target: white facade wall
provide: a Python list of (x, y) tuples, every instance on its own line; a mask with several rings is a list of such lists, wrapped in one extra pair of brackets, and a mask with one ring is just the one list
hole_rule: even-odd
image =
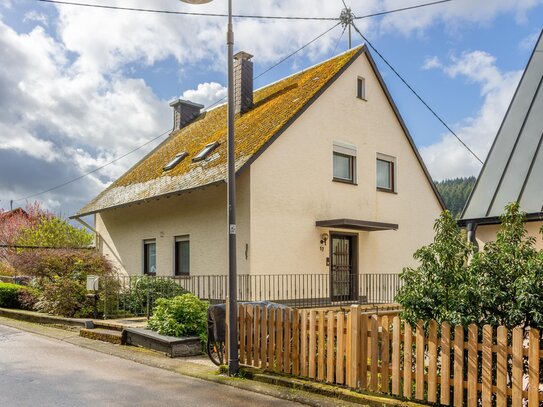
[[(266, 274), (330, 273), (325, 259), (329, 256), (329, 246), (320, 252), (320, 235), (325, 232), (329, 234), (331, 230), (314, 226), (317, 220), (344, 218), (399, 224), (399, 231), (357, 232), (359, 237), (359, 273), (400, 273), (403, 267), (414, 265), (413, 254), (416, 249), (431, 242), (434, 235), (432, 227), (442, 208), (411, 147), (366, 57), (361, 56), (251, 165), (251, 274)], [(335, 140), (357, 146), (357, 186), (332, 181), (332, 147)], [(397, 168), (397, 193), (376, 191), (376, 158), (378, 153), (395, 157)], [(365, 77), (367, 101), (356, 98), (357, 76)]]
[[(143, 273), (143, 240), (148, 239), (156, 239), (157, 249), (157, 276), (172, 276), (174, 272), (174, 236), (189, 235), (190, 241), (190, 275), (212, 275), (227, 274), (226, 211), (226, 188), (224, 183), (192, 192), (117, 209), (105, 211), (96, 215), (95, 226), (100, 235), (100, 249), (123, 274), (138, 275)], [(249, 262), (245, 257), (245, 245), (249, 243), (249, 171), (238, 178), (238, 191), (237, 196), (239, 225), (238, 230), (238, 268), (241, 275), (249, 272)]]

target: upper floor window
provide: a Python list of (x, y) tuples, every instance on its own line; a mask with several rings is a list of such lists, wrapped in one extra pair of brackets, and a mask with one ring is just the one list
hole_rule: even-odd
[(357, 98), (361, 99), (366, 100), (366, 94), (365, 83), (365, 79), (362, 77), (358, 77), (357, 80)]
[(174, 268), (176, 276), (186, 276), (190, 275), (190, 246), (189, 235), (179, 236), (175, 238), (175, 261)]
[(144, 260), (143, 269), (143, 273), (149, 275), (156, 275), (156, 239), (147, 239), (143, 242)]
[(334, 141), (333, 148), (333, 180), (336, 181), (356, 184), (356, 147), (340, 142)]
[(376, 162), (376, 185), (378, 190), (389, 192), (395, 192), (396, 165), (394, 157), (387, 156), (378, 154)]

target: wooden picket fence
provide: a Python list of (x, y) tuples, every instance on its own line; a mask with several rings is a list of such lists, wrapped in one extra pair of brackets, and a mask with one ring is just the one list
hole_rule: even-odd
[(361, 312), (359, 306), (354, 305), (346, 311), (269, 309), (248, 305), (239, 305), (238, 318), (240, 364), (373, 392), (378, 392), (414, 400), (458, 406), (508, 406), (519, 407), (526, 404), (530, 407), (542, 405), (543, 397), (540, 388), (540, 332), (536, 329), (525, 330), (518, 328), (509, 331), (502, 326), (495, 329), (485, 325), (481, 331), (476, 325), (451, 327), (447, 322), (439, 325), (434, 320), (424, 324), (421, 320), (414, 328), (393, 313), (374, 315)]

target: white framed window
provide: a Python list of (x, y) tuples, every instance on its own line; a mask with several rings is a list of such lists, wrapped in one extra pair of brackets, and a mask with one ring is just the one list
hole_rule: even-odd
[(364, 100), (366, 100), (366, 95), (365, 78), (358, 76), (357, 79), (357, 98)]
[(397, 172), (396, 160), (394, 157), (382, 154), (377, 154), (376, 165), (376, 186), (378, 190), (388, 192), (396, 192), (396, 170)]
[(190, 240), (188, 235), (184, 235), (175, 237), (175, 244), (174, 267), (174, 276), (190, 276)]
[(157, 258), (156, 257), (156, 239), (147, 239), (143, 241), (143, 273), (147, 275), (156, 275), (156, 268), (157, 270), (156, 262)]
[(335, 181), (356, 184), (356, 158), (357, 152), (356, 147), (339, 141), (333, 141), (333, 180)]

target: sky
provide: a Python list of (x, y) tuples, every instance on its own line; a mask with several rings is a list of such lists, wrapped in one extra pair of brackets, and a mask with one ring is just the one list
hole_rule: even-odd
[[(133, 165), (166, 137), (172, 126), (172, 112), (168, 102), (179, 97), (209, 106), (226, 95), (225, 19), (221, 17), (188, 16), (99, 9), (47, 3), (34, 0), (0, 0), (0, 204), (0, 208), (19, 207), (36, 200), (55, 213), (70, 216)], [(543, 0), (453, 0), (446, 3), (359, 20), (355, 24), (375, 47), (480, 158), (485, 158), (505, 113), (543, 25)], [(479, 174), (481, 165), (413, 95), (382, 61), (372, 53), (433, 178), (438, 180)], [(242, 50), (254, 55), (254, 70), (257, 75), (332, 27), (334, 21), (249, 19), (239, 18), (234, 20), (235, 52)], [(338, 17), (343, 7), (342, 0), (234, 0), (234, 13), (248, 15)], [(255, 89), (347, 50), (347, 36), (340, 25), (255, 81)], [(206, 13), (226, 13), (226, 1), (217, 0), (205, 5), (188, 5), (175, 0), (79, 0), (86, 3)], [(426, 0), (345, 0), (357, 17), (430, 2)], [(357, 33), (352, 33), (353, 46), (364, 43)], [(141, 146), (135, 153), (125, 154)], [(104, 165), (126, 155), (112, 164)]]

